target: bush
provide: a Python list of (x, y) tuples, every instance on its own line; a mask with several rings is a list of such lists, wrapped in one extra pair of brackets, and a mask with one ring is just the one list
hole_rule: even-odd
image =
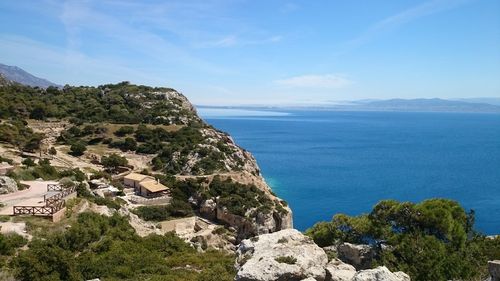
[(173, 218), (184, 217), (194, 214), (190, 204), (186, 202), (177, 199), (173, 199), (169, 205), (143, 206), (136, 208), (133, 212), (141, 218), (147, 221), (163, 221), (173, 217)]
[(72, 144), (70, 148), (70, 154), (74, 156), (79, 156), (83, 155), (83, 154), (86, 150), (86, 146), (84, 143), (80, 142), (75, 142), (77, 143)]
[(172, 233), (161, 235), (155, 234), (140, 238), (129, 224), (126, 218), (115, 215), (107, 217), (93, 213), (82, 213), (67, 231), (50, 234), (43, 240), (35, 239), (29, 244), (29, 248), (15, 257), (12, 263), (16, 278), (21, 281), (30, 280), (87, 280), (97, 278), (108, 280), (169, 280), (173, 281), (190, 280), (212, 280), (229, 281), (234, 279), (235, 274), (233, 265), (234, 257), (218, 251), (210, 250), (204, 253), (199, 253), (182, 240)]
[(28, 158), (24, 159), (21, 163), (26, 166), (29, 167), (37, 166), (36, 165), (36, 164), (33, 160), (32, 158)]
[(0, 255), (13, 255), (16, 249), (21, 247), (25, 245), (28, 241), (23, 237), (15, 233), (10, 233), (12, 234), (0, 234)]
[[(412, 280), (420, 281), (433, 280), (466, 280), (479, 278), (488, 259), (500, 259), (500, 243), (487, 242), (484, 236), (477, 234), (472, 227), (474, 219), (473, 212), (467, 213), (457, 202), (444, 199), (430, 199), (417, 204), (390, 200), (381, 201), (375, 206), (370, 214), (353, 217), (341, 214), (335, 215), (331, 222), (319, 222), (305, 232), (320, 246), (324, 247), (340, 242), (363, 243), (373, 244), (379, 252), (373, 265), (386, 265), (393, 271), (401, 270), (409, 274)], [(381, 244), (389, 245), (382, 250)]]
[(125, 140), (119, 140), (111, 143), (108, 145), (112, 148), (118, 148), (123, 151), (135, 151), (137, 148), (137, 142), (132, 138), (125, 138)]
[(56, 155), (57, 154), (57, 150), (53, 147), (50, 147), (49, 152), (50, 155)]
[(123, 126), (113, 133), (117, 136), (122, 137), (126, 135), (131, 134), (134, 132), (134, 128), (131, 126)]
[(108, 156), (103, 156), (101, 159), (101, 164), (106, 168), (112, 171), (114, 171), (119, 167), (128, 165), (128, 162), (126, 158), (113, 153)]

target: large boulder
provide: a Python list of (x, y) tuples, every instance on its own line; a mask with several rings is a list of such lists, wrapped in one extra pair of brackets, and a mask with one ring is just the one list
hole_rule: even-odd
[(406, 274), (402, 272), (397, 272), (393, 273), (388, 269), (384, 266), (381, 266), (374, 269), (364, 270), (357, 272), (353, 277), (352, 281), (410, 281), (410, 277)]
[(9, 177), (5, 176), (0, 176), (0, 194), (5, 194), (12, 193), (18, 191), (18, 186), (16, 182), (16, 181)]
[(368, 245), (361, 244), (341, 243), (337, 248), (338, 255), (339, 259), (354, 266), (357, 270), (366, 269), (370, 268), (373, 259), (375, 255), (375, 252), (372, 246)]
[(325, 268), (328, 262), (327, 254), (309, 238), (297, 230), (293, 229), (286, 229), (274, 233), (266, 234), (242, 241), (237, 251), (237, 265), (238, 271), (235, 280), (242, 281), (260, 281), (283, 280), (297, 281), (309, 278), (320, 281), (325, 280), (326, 274)]
[(333, 260), (329, 262), (326, 266), (327, 278), (327, 280), (332, 281), (351, 281), (352, 279), (356, 273), (356, 269), (351, 265), (345, 263), (338, 259), (333, 259)]

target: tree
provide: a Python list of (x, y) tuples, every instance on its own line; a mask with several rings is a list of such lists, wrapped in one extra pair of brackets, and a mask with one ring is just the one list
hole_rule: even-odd
[(35, 152), (34, 151), (39, 149), (40, 147), (41, 142), (43, 138), (43, 136), (39, 134), (33, 134), (24, 145), (23, 148), (23, 150), (31, 152)]
[(30, 118), (38, 120), (44, 120), (47, 114), (46, 109), (46, 107), (42, 104), (40, 104), (35, 106), (30, 114)]
[(27, 158), (23, 160), (22, 163), (24, 165), (28, 167), (32, 167), (36, 165), (36, 164), (33, 160), (32, 158)]
[(74, 156), (81, 156), (86, 151), (86, 147), (84, 143), (80, 142), (75, 142), (77, 143), (72, 144), (70, 148), (70, 154)]
[(122, 166), (126, 166), (128, 163), (127, 159), (114, 153), (108, 156), (103, 156), (101, 159), (101, 164), (106, 168), (112, 170), (110, 171), (115, 171), (118, 167)]

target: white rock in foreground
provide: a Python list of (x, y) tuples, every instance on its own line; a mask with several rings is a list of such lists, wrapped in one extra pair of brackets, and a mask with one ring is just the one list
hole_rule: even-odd
[(352, 281), (410, 281), (410, 277), (406, 274), (402, 272), (397, 272), (393, 273), (388, 269), (384, 266), (373, 269), (363, 270), (355, 274)]
[(240, 281), (410, 281), (410, 277), (402, 272), (391, 272), (384, 266), (366, 270), (356, 271), (354, 266), (343, 262), (339, 259), (334, 259), (329, 262), (325, 251), (314, 243), (311, 239), (295, 229), (287, 229), (273, 233), (265, 234), (249, 239), (243, 240), (239, 246), (237, 252), (236, 266), (238, 270), (235, 280)]
[[(235, 280), (242, 281), (260, 281), (283, 280), (301, 280), (311, 277), (319, 281), (325, 280), (326, 272), (325, 268), (328, 262), (327, 254), (310, 239), (297, 230), (293, 229), (286, 229), (274, 233), (261, 235), (255, 238), (243, 240), (240, 245), (237, 251), (237, 262), (240, 266), (237, 274)], [(289, 256), (294, 262), (287, 263), (276, 261)]]
[(356, 273), (356, 269), (352, 265), (344, 263), (338, 259), (335, 259), (331, 261), (326, 265), (327, 276), (327, 280), (336, 281), (351, 281), (354, 276)]

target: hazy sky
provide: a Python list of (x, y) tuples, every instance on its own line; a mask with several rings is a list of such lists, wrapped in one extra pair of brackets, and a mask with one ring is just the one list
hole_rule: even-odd
[(441, 0), (419, 1), (397, 0), (336, 1), (210, 0), (192, 1), (186, 0), (156, 1), (92, 0), (86, 1), (19, 0), (0, 2), (0, 63), (19, 66), (31, 73), (60, 84), (93, 85), (128, 80), (134, 83), (172, 87), (182, 92), (196, 104), (222, 104), (307, 103), (374, 98), (394, 98), (434, 97), (449, 98), (474, 97), (500, 97), (500, 0)]

